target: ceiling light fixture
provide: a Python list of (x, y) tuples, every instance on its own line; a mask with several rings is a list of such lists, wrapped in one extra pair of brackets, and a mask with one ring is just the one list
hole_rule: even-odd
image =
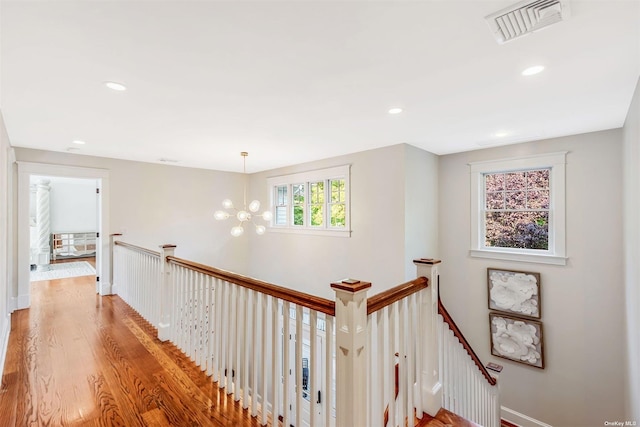
[[(246, 222), (252, 222), (252, 217), (262, 217), (263, 220), (268, 221), (272, 220), (272, 212), (268, 210), (265, 211), (261, 214), (257, 214), (260, 208), (260, 203), (257, 199), (250, 202), (247, 210), (246, 197), (246, 185), (245, 183), (243, 194), (243, 208), (240, 210), (236, 209), (230, 199), (226, 199), (221, 202), (224, 209), (233, 211), (236, 218), (240, 221), (238, 225), (232, 227), (230, 232), (233, 237), (240, 237), (244, 232), (243, 224)], [(224, 210), (216, 210), (213, 217), (217, 220), (224, 220), (232, 216), (232, 214)], [(263, 235), (266, 230), (266, 226), (253, 223), (255, 226), (255, 232), (259, 235)], [(246, 174), (246, 157), (248, 156), (248, 152), (241, 152), (241, 156), (243, 157), (243, 174)]]
[(495, 133), (494, 136), (498, 138), (501, 138), (509, 135), (509, 133), (505, 131), (499, 131)]
[(79, 140), (74, 140), (72, 141), (74, 144), (81, 145), (85, 145), (86, 143), (85, 141)]
[(398, 114), (402, 112), (403, 110), (404, 109), (397, 107), (395, 107), (388, 110), (389, 115), (390, 114)]
[(106, 87), (107, 87), (112, 90), (117, 91), (126, 91), (127, 87), (123, 84), (111, 81), (108, 81), (104, 83)]
[(545, 69), (545, 67), (541, 65), (536, 65), (523, 70), (521, 74), (524, 76), (531, 76), (537, 74), (541, 72)]

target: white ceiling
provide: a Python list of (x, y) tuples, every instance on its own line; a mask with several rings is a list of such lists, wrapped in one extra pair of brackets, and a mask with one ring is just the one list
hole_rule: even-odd
[[(1, 107), (12, 146), (67, 151), (75, 138), (87, 141), (78, 153), (151, 162), (164, 158), (179, 160), (176, 165), (242, 171), (241, 151), (248, 151), (247, 173), (400, 143), (408, 143), (440, 155), (495, 145), (622, 127), (640, 72), (640, 0), (571, 0), (571, 19), (503, 45), (497, 44), (483, 17), (515, 2), (511, 1), (264, 1), (3, 1), (1, 5)], [(545, 72), (531, 77), (520, 76), (522, 70), (537, 63), (546, 66)], [(127, 84), (127, 92), (112, 92), (102, 84), (110, 80)], [(388, 108), (402, 106), (403, 114), (388, 115)]]

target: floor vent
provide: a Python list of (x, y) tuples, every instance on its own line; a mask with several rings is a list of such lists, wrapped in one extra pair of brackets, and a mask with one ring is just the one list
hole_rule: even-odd
[(502, 44), (528, 34), (539, 30), (553, 24), (566, 20), (570, 17), (570, 9), (568, 0), (525, 0), (496, 12), (485, 17), (498, 43)]

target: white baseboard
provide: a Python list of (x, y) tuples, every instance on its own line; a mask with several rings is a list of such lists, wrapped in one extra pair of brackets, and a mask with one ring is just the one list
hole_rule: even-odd
[(523, 427), (552, 427), (552, 426), (543, 422), (530, 417), (508, 408), (501, 406), (501, 418), (513, 424)]
[(115, 285), (113, 286), (109, 283), (104, 283), (100, 282), (100, 295), (102, 296), (115, 294)]
[(0, 380), (3, 375), (6, 358), (8, 347), (9, 338), (11, 327), (11, 315), (7, 315), (2, 318), (0, 328)]
[(16, 309), (20, 310), (21, 309), (29, 308), (30, 306), (30, 295), (28, 294), (22, 294), (24, 295), (19, 295), (17, 299), (17, 305)]

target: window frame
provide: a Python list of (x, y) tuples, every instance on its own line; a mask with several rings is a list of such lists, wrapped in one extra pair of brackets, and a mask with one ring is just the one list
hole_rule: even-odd
[[(565, 178), (566, 152), (551, 153), (504, 159), (469, 163), (471, 179), (471, 247), (468, 254), (472, 257), (561, 265), (566, 265), (566, 232), (565, 227), (566, 217)], [(550, 168), (549, 208), (548, 250), (516, 248), (498, 248), (485, 246), (485, 217), (486, 211), (485, 188), (484, 174), (525, 171)]]
[[(335, 167), (267, 178), (267, 185), (270, 196), (270, 208), (273, 214), (273, 218), (269, 225), (269, 230), (273, 232), (300, 234), (310, 234), (341, 237), (350, 237), (351, 233), (350, 224), (350, 165), (344, 165)], [(331, 180), (344, 179), (345, 195), (345, 227), (331, 227)], [(324, 182), (323, 222), (322, 226), (311, 226), (311, 183)], [(303, 205), (304, 225), (293, 225), (293, 196), (292, 185), (303, 184), (305, 196)], [(287, 219), (285, 225), (276, 224), (276, 195), (277, 187), (287, 186)]]

